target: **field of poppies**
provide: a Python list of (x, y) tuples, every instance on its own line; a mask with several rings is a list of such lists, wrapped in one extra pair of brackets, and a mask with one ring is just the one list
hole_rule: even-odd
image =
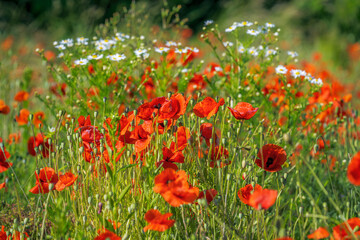
[[(239, 20), (230, 26), (220, 26), (212, 20), (204, 21), (201, 35), (190, 38), (191, 32), (177, 16), (178, 9), (163, 10), (163, 26), (149, 26), (144, 13), (131, 8), (123, 14), (117, 14), (98, 28), (95, 36), (81, 36), (55, 41), (48, 48), (36, 47), (30, 50), (16, 44), (14, 37), (9, 36), (1, 41), (0, 86), (0, 239), (239, 239), (360, 239), (360, 118), (358, 113), (360, 90), (357, 85), (345, 80), (356, 77), (356, 67), (360, 60), (360, 44), (349, 45), (347, 53), (351, 66), (343, 70), (329, 68), (319, 52), (314, 54), (312, 61), (303, 61), (296, 50), (281, 47), (281, 32), (274, 23)], [(31, 63), (26, 57), (29, 51), (36, 53), (39, 64)]]

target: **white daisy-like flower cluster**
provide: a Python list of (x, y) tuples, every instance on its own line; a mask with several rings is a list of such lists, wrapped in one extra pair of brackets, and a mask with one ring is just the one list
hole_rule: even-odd
[(175, 46), (180, 46), (181, 44), (182, 43), (178, 43), (173, 41), (168, 41), (164, 44), (168, 47), (174, 46), (177, 47)]
[(228, 41), (224, 41), (226, 42), (223, 42), (224, 47), (232, 47), (233, 45), (233, 43)]
[(259, 55), (259, 50), (255, 47), (249, 47), (251, 48), (247, 49), (247, 52), (251, 55), (255, 57)]
[(245, 53), (247, 53), (255, 57), (259, 55), (261, 51), (265, 53), (265, 57), (268, 57), (276, 55), (278, 53), (277, 50), (273, 49), (265, 48), (261, 45), (257, 47), (254, 47), (254, 46), (247, 49), (241, 44), (240, 45), (238, 48), (238, 52), (242, 54)]
[(117, 54), (119, 53), (107, 56), (107, 58), (108, 58), (112, 61), (117, 61), (117, 62), (126, 58), (127, 57), (123, 54)]
[[(109, 50), (111, 48), (119, 41), (123, 41), (131, 38), (130, 36), (122, 33), (116, 33), (115, 36), (110, 39), (99, 39), (98, 41), (96, 37), (93, 38), (94, 41), (92, 42), (95, 46), (96, 50), (101, 51)], [(54, 47), (61, 51), (73, 46), (75, 45), (73, 44), (80, 45), (85, 45), (85, 46), (89, 44), (89, 38), (82, 37), (78, 37), (77, 39), (76, 37), (76, 43), (74, 43), (74, 40), (69, 38), (70, 39), (66, 39), (59, 41), (61, 42), (55, 41), (53, 43)], [(144, 37), (140, 35), (140, 39), (144, 40)]]
[(77, 40), (77, 45), (88, 45), (88, 40), (90, 39), (83, 37), (78, 37)]
[[(246, 33), (249, 35), (256, 36), (260, 34), (261, 33), (265, 33), (269, 30), (267, 29), (274, 28), (275, 26), (275, 25), (271, 23), (265, 23), (265, 25), (264, 26), (260, 26), (256, 29), (247, 29)], [(235, 22), (229, 27), (225, 29), (225, 32), (231, 32), (240, 27), (249, 27), (254, 25), (254, 23), (252, 22), (247, 21), (244, 21), (240, 22)]]
[(273, 49), (266, 49), (265, 53), (265, 57), (267, 57), (272, 56), (277, 54), (277, 51)]
[(259, 30), (252, 29), (248, 29), (246, 33), (249, 35), (256, 36), (262, 32)]
[(161, 54), (166, 53), (171, 49), (167, 47), (155, 47), (155, 52), (157, 52)]
[(98, 54), (93, 54), (91, 55), (90, 55), (86, 58), (89, 60), (98, 60), (103, 58), (103, 54), (97, 55)]
[(288, 51), (287, 54), (292, 58), (294, 58), (298, 57), (298, 53), (294, 51)]
[(76, 65), (86, 65), (89, 61), (88, 60), (84, 58), (80, 58), (79, 60), (75, 60), (74, 63)]
[[(290, 73), (293, 78), (299, 78), (303, 76), (305, 80), (306, 80), (312, 84), (314, 84), (320, 86), (324, 83), (323, 82), (322, 79), (318, 78), (315, 78), (310, 74), (303, 70), (299, 69), (293, 69), (289, 71), (291, 72)], [(287, 73), (288, 71), (288, 69), (282, 65), (278, 65), (275, 69), (275, 71), (277, 74), (281, 74), (283, 75)]]
[(149, 54), (147, 50), (142, 48), (143, 49), (137, 49), (134, 51), (135, 55), (139, 58), (141, 58), (145, 59), (149, 57)]
[(213, 24), (214, 22), (214, 21), (210, 19), (205, 21), (204, 22), (204, 26), (207, 26)]
[(231, 32), (235, 30), (236, 28), (241, 27), (248, 27), (253, 25), (253, 23), (252, 22), (244, 21), (242, 22), (235, 22), (229, 27), (225, 29), (225, 32)]

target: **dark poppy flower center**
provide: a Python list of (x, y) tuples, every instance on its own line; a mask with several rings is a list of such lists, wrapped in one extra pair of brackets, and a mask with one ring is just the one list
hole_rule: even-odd
[(269, 157), (266, 163), (266, 167), (269, 167), (272, 163), (273, 165), (274, 159), (270, 157)]

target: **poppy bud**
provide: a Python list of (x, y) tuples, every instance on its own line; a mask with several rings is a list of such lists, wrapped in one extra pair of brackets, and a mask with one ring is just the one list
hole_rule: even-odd
[(95, 111), (94, 113), (94, 117), (97, 118), (98, 114), (98, 111)]
[(202, 206), (206, 206), (207, 204), (207, 202), (205, 198), (201, 198), (203, 199), (198, 199), (198, 203)]
[(33, 114), (29, 114), (29, 117), (28, 118), (30, 122), (33, 120)]
[(38, 167), (35, 171), (38, 176), (40, 172), (40, 169)]
[(88, 204), (90, 205), (92, 201), (92, 197), (90, 197), (92, 196), (88, 197)]
[(304, 208), (300, 206), (299, 209), (299, 213), (301, 216), (303, 209)]
[(79, 151), (81, 155), (84, 151), (84, 147), (80, 147), (79, 150)]
[(27, 218), (25, 218), (23, 223), (24, 223), (25, 226), (27, 224), (29, 219)]
[(39, 145), (38, 149), (39, 147), (39, 151), (42, 151), (43, 150), (43, 146), (41, 145)]
[(123, 235), (122, 240), (127, 240), (129, 237), (128, 233), (127, 232)]
[(49, 184), (49, 189), (50, 191), (53, 190), (54, 186), (54, 184), (52, 183)]
[(100, 194), (96, 194), (95, 196), (96, 200), (98, 200), (100, 196), (98, 195)]
[(87, 217), (85, 216), (83, 216), (83, 222), (86, 223)]
[(134, 203), (132, 204), (128, 207), (128, 212), (131, 213), (135, 208), (135, 204)]
[(103, 204), (100, 202), (98, 205), (98, 214), (100, 214), (101, 213)]
[(316, 144), (315, 143), (313, 150), (314, 148), (314, 153), (317, 153), (319, 149), (319, 146)]
[(327, 209), (327, 203), (325, 202), (323, 202), (323, 207), (326, 213)]
[(246, 166), (246, 161), (244, 159), (242, 162), (242, 168), (245, 168)]

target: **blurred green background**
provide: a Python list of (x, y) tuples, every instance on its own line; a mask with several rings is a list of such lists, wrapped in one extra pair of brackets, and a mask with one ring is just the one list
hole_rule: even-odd
[[(286, 40), (296, 50), (303, 54), (302, 58), (307, 58), (311, 52), (318, 51), (322, 53), (325, 59), (333, 62), (338, 65), (345, 65), (349, 63), (344, 58), (348, 44), (359, 41), (360, 35), (360, 1), (355, 0), (217, 0), (193, 1), (189, 0), (171, 0), (167, 3), (169, 8), (181, 4), (180, 17), (188, 19), (187, 25), (195, 32), (194, 37), (200, 31), (205, 20), (211, 19), (218, 23), (223, 29), (235, 21), (245, 20), (274, 23), (282, 29), (281, 38)], [(164, 5), (164, 0), (142, 1), (125, 0), (121, 1), (102, 0), (3, 0), (0, 3), (0, 37), (4, 39), (9, 33), (20, 39), (21, 36), (37, 38), (45, 42), (83, 35), (89, 36), (97, 25), (102, 23), (116, 12), (121, 12), (124, 7), (129, 7), (132, 2), (146, 5), (148, 12), (153, 18), (148, 20), (156, 24), (161, 24), (160, 10)]]

